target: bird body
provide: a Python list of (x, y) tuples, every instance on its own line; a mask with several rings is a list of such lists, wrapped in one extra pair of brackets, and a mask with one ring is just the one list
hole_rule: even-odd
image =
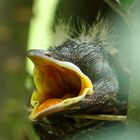
[[(54, 139), (61, 139), (66, 135), (72, 132), (80, 132), (81, 127), (85, 128), (84, 127), (92, 123), (87, 119), (83, 124), (83, 117), (81, 120), (77, 118), (75, 120), (75, 115), (92, 114), (125, 114), (127, 109), (126, 105), (127, 104), (117, 99), (117, 95), (119, 91), (119, 83), (115, 68), (110, 61), (110, 51), (109, 53), (110, 46), (113, 47), (112, 42), (113, 41), (111, 32), (107, 23), (101, 20), (101, 21), (91, 27), (87, 30), (82, 24), (82, 29), (81, 33), (75, 37), (71, 37), (71, 33), (68, 27), (61, 24), (57, 26), (54, 35), (54, 44), (49, 49), (45, 50), (29, 50), (28, 53), (29, 58), (32, 60), (35, 66), (34, 74), (33, 74), (36, 90), (33, 94), (31, 98), (31, 102), (33, 109), (30, 115), (30, 118), (36, 130), (42, 139), (52, 139), (52, 135)], [(96, 127), (100, 122), (98, 124), (94, 124)]]

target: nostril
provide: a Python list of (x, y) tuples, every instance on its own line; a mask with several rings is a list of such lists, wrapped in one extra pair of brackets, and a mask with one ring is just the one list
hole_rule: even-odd
[(47, 53), (45, 53), (46, 56), (51, 57), (51, 54)]
[(43, 52), (44, 54), (45, 55), (49, 57), (51, 57), (52, 56), (50, 51), (47, 50)]

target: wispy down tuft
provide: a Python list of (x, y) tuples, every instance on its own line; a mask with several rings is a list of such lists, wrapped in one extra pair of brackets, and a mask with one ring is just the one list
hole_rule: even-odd
[(65, 20), (59, 19), (54, 29), (53, 33), (52, 46), (57, 46), (61, 45), (65, 42), (70, 38), (70, 34), (72, 33), (72, 29), (69, 23), (65, 23), (64, 21)]
[(85, 22), (81, 22), (78, 26), (78, 31), (76, 31), (76, 27), (70, 24), (72, 23), (68, 22), (70, 23), (66, 23), (62, 20), (59, 20), (57, 25), (55, 27), (53, 35), (53, 46), (57, 46), (61, 45), (68, 40), (73, 40), (73, 41), (89, 43), (90, 42), (98, 43), (102, 43), (104, 47), (105, 46), (109, 46), (108, 47), (112, 46), (114, 39), (115, 41), (116, 35), (114, 29), (112, 27), (111, 23), (109, 21), (102, 18), (97, 18), (96, 22), (94, 22), (92, 26), (89, 25)]

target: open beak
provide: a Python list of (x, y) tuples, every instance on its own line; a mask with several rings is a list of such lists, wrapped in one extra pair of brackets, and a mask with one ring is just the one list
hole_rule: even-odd
[(89, 95), (93, 93), (93, 88), (92, 83), (88, 77), (84, 74), (82, 72), (77, 66), (72, 63), (63, 61), (57, 60), (51, 57), (49, 52), (45, 50), (31, 50), (29, 51), (28, 52), (28, 57), (31, 59), (35, 66), (34, 68), (34, 72), (33, 76), (35, 84), (37, 90), (32, 94), (31, 101), (32, 106), (34, 107), (30, 115), (30, 120), (35, 120), (41, 117), (43, 117), (51, 114), (57, 112), (70, 109), (87, 95)]

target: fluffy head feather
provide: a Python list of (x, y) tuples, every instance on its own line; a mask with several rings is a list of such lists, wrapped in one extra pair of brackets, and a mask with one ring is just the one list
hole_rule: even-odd
[(72, 40), (76, 42), (90, 43), (94, 42), (95, 43), (100, 43), (104, 46), (108, 48), (114, 46), (113, 43), (116, 36), (114, 29), (111, 28), (111, 23), (107, 20), (99, 18), (97, 18), (96, 22), (94, 22), (91, 26), (86, 23), (82, 21), (78, 25), (78, 32), (76, 28), (76, 27), (69, 22), (67, 23), (63, 21), (65, 20), (59, 19), (57, 22), (54, 28), (53, 32), (53, 36), (52, 43), (51, 47), (56, 47), (61, 45), (65, 42), (69, 40)]

